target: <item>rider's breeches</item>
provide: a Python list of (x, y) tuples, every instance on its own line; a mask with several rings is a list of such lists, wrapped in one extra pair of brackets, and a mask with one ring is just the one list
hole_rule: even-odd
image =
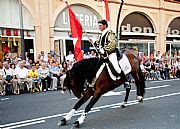
[(117, 73), (119, 73), (120, 75), (121, 71), (120, 66), (119, 66), (117, 58), (117, 54), (115, 53), (113, 53), (109, 55), (109, 60), (112, 64)]

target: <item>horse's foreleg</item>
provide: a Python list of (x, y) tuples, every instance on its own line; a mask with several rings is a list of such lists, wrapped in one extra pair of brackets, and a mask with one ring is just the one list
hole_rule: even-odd
[(129, 84), (124, 84), (124, 88), (126, 89), (126, 94), (123, 102), (121, 106), (122, 108), (126, 107), (127, 102), (129, 97), (129, 94), (131, 89), (131, 85), (130, 84), (128, 85)]
[(78, 108), (80, 108), (80, 106), (82, 106), (92, 95), (94, 91), (90, 89), (88, 90), (87, 90), (86, 94), (77, 102), (73, 108), (74, 109), (70, 109), (72, 110), (65, 115), (67, 116), (63, 116), (65, 117), (58, 123), (58, 126), (61, 126), (66, 125), (67, 121), (69, 121), (72, 117)]
[(141, 87), (140, 83), (136, 82), (137, 92), (137, 99), (139, 102), (143, 102), (143, 97), (141, 93)]
[(92, 97), (90, 101), (86, 107), (84, 112), (82, 114), (74, 124), (77, 126), (75, 127), (79, 127), (80, 124), (84, 123), (85, 118), (88, 113), (94, 105), (99, 99), (101, 96), (101, 94), (97, 93), (95, 93), (93, 97)]

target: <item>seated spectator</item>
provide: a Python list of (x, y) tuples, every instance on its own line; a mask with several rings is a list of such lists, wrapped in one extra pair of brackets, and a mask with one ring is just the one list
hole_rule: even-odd
[(3, 96), (5, 95), (5, 90), (3, 78), (3, 74), (2, 71), (3, 67), (3, 63), (1, 61), (0, 64), (0, 95)]
[(56, 62), (52, 62), (50, 69), (50, 73), (52, 81), (52, 86), (51, 90), (57, 90), (57, 86), (60, 81), (60, 76), (62, 75), (60, 71), (60, 69), (56, 64)]
[(161, 78), (164, 79), (165, 79), (164, 74), (164, 70), (165, 66), (162, 59), (160, 59), (158, 64), (157, 67), (158, 71), (160, 71)]
[(176, 68), (177, 68), (176, 75), (177, 78), (180, 78), (180, 58), (177, 59)]
[(33, 93), (36, 89), (39, 93), (40, 89), (40, 86), (39, 88), (40, 82), (39, 75), (35, 65), (33, 65), (31, 70), (29, 71), (28, 75), (29, 77), (32, 81), (32, 91)]
[(146, 74), (147, 72), (144, 65), (143, 66), (143, 61), (141, 61), (140, 67), (144, 76), (145, 81), (146, 79)]
[[(2, 81), (3, 81), (5, 86), (4, 88), (5, 90), (8, 85), (9, 87), (9, 84), (12, 84), (13, 88), (13, 91), (11, 91), (15, 94), (19, 94), (19, 87), (17, 85), (16, 81), (14, 80), (15, 76), (14, 77), (15, 73), (14, 75), (14, 70), (12, 70), (9, 66), (8, 62), (4, 62), (3, 65), (4, 63), (4, 68), (2, 70), (2, 78), (3, 76)], [(6, 94), (6, 90), (5, 93), (3, 94)]]
[(42, 91), (46, 91), (49, 87), (50, 88), (51, 83), (51, 79), (49, 71), (49, 67), (48, 69), (46, 63), (42, 63), (42, 67), (40, 69), (39, 67), (39, 71), (38, 69), (39, 74), (42, 84)]
[(69, 70), (67, 62), (64, 61), (62, 64), (62, 70), (61, 68), (62, 77), (61, 75), (60, 80), (62, 92), (63, 94), (65, 89), (63, 83), (64, 85), (64, 80), (66, 76), (67, 71)]
[(28, 92), (29, 91), (31, 91), (32, 87), (32, 79), (31, 81), (28, 77), (28, 70), (29, 69), (25, 68), (25, 64), (21, 61), (19, 64), (19, 67), (15, 69), (15, 74), (17, 79), (17, 83), (20, 89), (24, 89), (24, 87), (22, 87), (22, 83), (26, 83), (27, 85)]
[(152, 80), (151, 71), (151, 63), (150, 59), (147, 59), (145, 63), (144, 64), (146, 70), (146, 74), (147, 80)]

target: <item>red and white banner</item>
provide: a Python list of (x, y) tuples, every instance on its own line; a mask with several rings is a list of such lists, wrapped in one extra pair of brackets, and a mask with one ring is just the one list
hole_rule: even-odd
[(69, 13), (70, 25), (72, 35), (74, 46), (74, 55), (75, 59), (77, 62), (83, 59), (83, 57), (81, 49), (82, 32), (82, 26), (80, 22), (70, 7), (67, 2), (66, 2), (68, 9)]
[(109, 11), (108, 0), (104, 0), (105, 9), (106, 15), (106, 20), (109, 21), (110, 21), (110, 15)]

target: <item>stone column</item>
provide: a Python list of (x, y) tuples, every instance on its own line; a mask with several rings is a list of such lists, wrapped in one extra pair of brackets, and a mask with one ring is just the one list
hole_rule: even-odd
[(165, 31), (166, 27), (165, 24), (166, 26), (166, 19), (165, 21), (166, 17), (165, 12), (164, 6), (165, 8), (164, 4), (164, 0), (161, 0), (160, 3), (159, 18), (159, 34), (158, 32), (156, 40), (157, 42), (156, 50), (160, 50), (162, 54), (163, 53), (166, 51), (166, 29)]

